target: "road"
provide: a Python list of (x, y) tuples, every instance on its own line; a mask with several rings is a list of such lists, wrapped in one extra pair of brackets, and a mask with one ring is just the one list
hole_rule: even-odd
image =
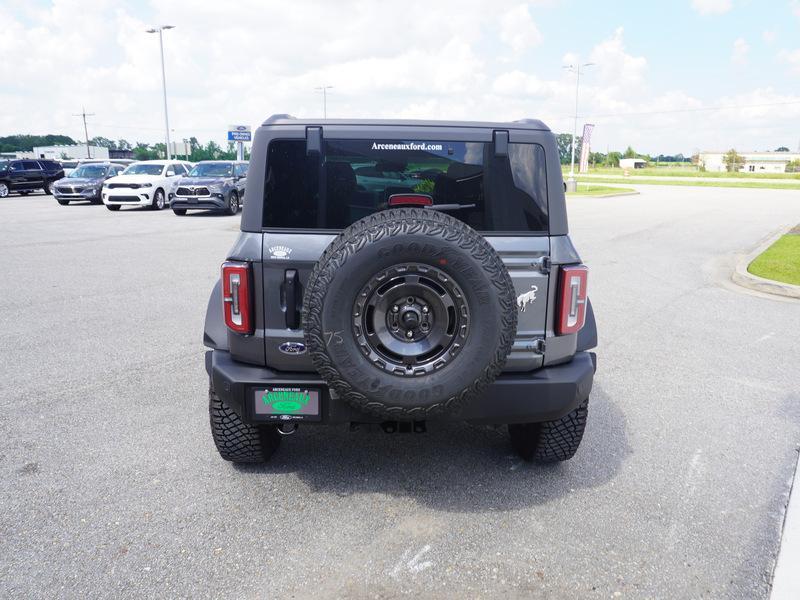
[(237, 218), (125, 210), (114, 214), (97, 205), (60, 207), (48, 196), (0, 200), (0, 537), (0, 597), (189, 597), (338, 598), (343, 597), (760, 598), (767, 597), (800, 437), (800, 371), (797, 367), (800, 302), (762, 297), (729, 282), (735, 257), (781, 226), (800, 221), (800, 191), (645, 187), (638, 196), (569, 199), (572, 238), (590, 267), (590, 291), (600, 330), (599, 363), (585, 441), (572, 462), (552, 467), (533, 467), (512, 456), (504, 431), (466, 425), (431, 426), (425, 435), (304, 428), (286, 441), (268, 467), (235, 468), (216, 456), (209, 433), (201, 335), (207, 296), (238, 225)]

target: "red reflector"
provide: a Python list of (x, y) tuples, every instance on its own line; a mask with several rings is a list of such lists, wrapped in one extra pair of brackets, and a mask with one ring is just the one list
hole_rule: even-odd
[(224, 319), (227, 327), (238, 333), (249, 334), (253, 332), (251, 285), (250, 267), (248, 263), (232, 262), (225, 262), (222, 266), (222, 290)]
[(433, 204), (433, 198), (426, 194), (393, 194), (389, 197), (388, 206), (392, 207), (401, 206), (429, 206)]
[(587, 292), (588, 268), (582, 265), (561, 267), (559, 275), (558, 300), (558, 313), (556, 327), (557, 335), (576, 333), (583, 327), (585, 321)]

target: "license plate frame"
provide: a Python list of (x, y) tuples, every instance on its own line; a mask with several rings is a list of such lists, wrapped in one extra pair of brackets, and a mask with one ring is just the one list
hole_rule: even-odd
[(255, 421), (279, 422), (321, 421), (324, 391), (321, 386), (286, 383), (275, 383), (251, 388), (249, 395), (250, 413)]

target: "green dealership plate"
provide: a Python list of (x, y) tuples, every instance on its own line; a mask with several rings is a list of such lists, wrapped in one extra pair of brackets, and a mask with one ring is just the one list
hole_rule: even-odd
[(298, 386), (276, 385), (254, 390), (254, 413), (257, 419), (284, 421), (320, 420), (321, 416), (320, 409), (320, 401), (321, 391), (316, 388), (309, 388)]

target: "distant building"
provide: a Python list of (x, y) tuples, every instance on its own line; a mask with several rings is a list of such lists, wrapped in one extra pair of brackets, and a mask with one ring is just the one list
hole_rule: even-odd
[[(736, 169), (740, 172), (763, 173), (784, 173), (788, 163), (800, 159), (800, 152), (737, 152), (744, 162)], [(725, 156), (728, 152), (700, 152), (698, 158), (698, 164), (707, 171), (716, 172), (723, 172), (728, 170), (725, 161)]]
[[(75, 159), (88, 158), (86, 144), (78, 144), (76, 145), (60, 145), (40, 147), (34, 147), (32, 151), (24, 151), (16, 152), (16, 158), (55, 159), (53, 160), (66, 159)], [(89, 145), (90, 158), (94, 158), (109, 159), (109, 152), (107, 148)]]
[(134, 159), (134, 154), (132, 150), (109, 149), (108, 153), (110, 159)]
[(638, 158), (622, 158), (619, 162), (619, 166), (624, 169), (636, 169), (645, 168), (647, 164), (646, 160)]

